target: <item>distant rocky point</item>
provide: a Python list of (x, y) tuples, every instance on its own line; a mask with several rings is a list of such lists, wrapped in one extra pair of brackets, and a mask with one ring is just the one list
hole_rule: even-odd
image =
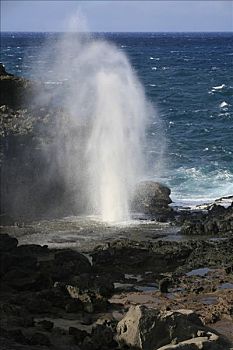
[(0, 62), (0, 92), (1, 90), (0, 99), (0, 105), (6, 105), (10, 107), (15, 108), (25, 107), (33, 97), (35, 93), (35, 86), (36, 84), (24, 78), (16, 76), (7, 72), (4, 65)]

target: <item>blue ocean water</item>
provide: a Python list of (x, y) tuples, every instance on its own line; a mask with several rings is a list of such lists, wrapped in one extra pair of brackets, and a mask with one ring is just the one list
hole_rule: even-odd
[[(98, 35), (114, 43), (126, 53), (133, 67), (145, 88), (148, 98), (155, 106), (162, 120), (166, 141), (164, 161), (165, 165), (164, 170), (160, 175), (160, 179), (172, 188), (172, 199), (176, 202), (198, 203), (223, 196), (233, 195), (233, 33), (107, 33)], [(45, 41), (56, 40), (58, 34), (50, 33), (2, 33), (2, 52), (1, 59), (8, 71), (23, 76), (31, 78), (31, 69), (35, 62), (39, 66), (44, 67), (44, 63), (38, 58)], [(148, 131), (148, 138), (153, 139), (155, 125), (151, 124)], [(153, 161), (153, 152), (156, 152), (156, 139), (148, 151)]]

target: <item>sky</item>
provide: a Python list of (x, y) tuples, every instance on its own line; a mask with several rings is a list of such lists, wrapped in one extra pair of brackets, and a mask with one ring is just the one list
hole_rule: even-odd
[(209, 0), (158, 1), (49, 1), (36, 1), (32, 0), (24, 1), (1, 0), (1, 31), (44, 31), (49, 32), (58, 31), (60, 32), (67, 31), (67, 25), (69, 18), (77, 12), (81, 13), (82, 23), (81, 27), (95, 32), (174, 32), (233, 31), (233, 1), (229, 0)]

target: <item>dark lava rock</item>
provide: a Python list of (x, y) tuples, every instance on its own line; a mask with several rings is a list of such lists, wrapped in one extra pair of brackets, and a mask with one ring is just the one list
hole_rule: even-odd
[(152, 215), (153, 216), (160, 218), (161, 221), (167, 217), (171, 216), (172, 209), (168, 206), (172, 202), (170, 196), (171, 190), (166, 186), (157, 182), (151, 181), (144, 181), (140, 183), (136, 188), (132, 202), (132, 208), (134, 211)]
[(18, 244), (18, 240), (16, 238), (12, 237), (7, 234), (0, 234), (0, 252), (7, 252), (11, 251), (15, 248), (16, 248)]
[(25, 104), (26, 99), (32, 99), (35, 93), (35, 87), (36, 83), (32, 83), (32, 82), (24, 78), (17, 77), (13, 75), (6, 72), (5, 68), (1, 63), (0, 68), (0, 88), (1, 92), (0, 99), (0, 105), (7, 105), (11, 107), (20, 107)]
[(105, 350), (114, 348), (117, 344), (114, 339), (114, 333), (111, 327), (109, 327), (105, 325), (96, 325), (92, 330), (91, 337), (96, 347), (96, 349), (102, 350), (107, 349)]
[(173, 271), (179, 265), (184, 263), (192, 251), (191, 245), (181, 244), (177, 242), (171, 242), (159, 241), (154, 243), (148, 242), (138, 242), (126, 239), (124, 240), (119, 240), (114, 242), (110, 242), (108, 248), (99, 247), (91, 254), (93, 259), (93, 267), (99, 274), (101, 271), (110, 272), (138, 273), (146, 269), (149, 271), (158, 272)]
[(91, 265), (88, 259), (82, 254), (72, 250), (62, 250), (64, 251), (57, 252), (55, 255), (55, 259), (53, 269), (53, 279), (59, 281), (66, 281), (72, 276), (92, 271), (91, 270)]
[(70, 298), (66, 290), (65, 291), (65, 287), (63, 288), (58, 287), (54, 287), (52, 288), (43, 290), (37, 293), (37, 296), (43, 300), (50, 303), (50, 305), (54, 306), (55, 307), (65, 309), (67, 304), (70, 300)]
[(9, 286), (18, 291), (38, 291), (49, 287), (52, 286), (52, 282), (50, 278), (46, 275), (39, 272), (24, 272), (23, 270), (19, 270), (15, 269), (16, 270), (11, 270), (11, 271), (4, 275), (3, 281), (6, 282)]
[(233, 230), (233, 202), (228, 208), (218, 205), (214, 204), (209, 208), (207, 213), (201, 212), (199, 214), (193, 213), (185, 214), (186, 218), (183, 220), (183, 224), (181, 229), (181, 233), (187, 235), (205, 235), (203, 234), (211, 235), (232, 234)]
[(43, 333), (38, 332), (34, 333), (30, 339), (30, 343), (33, 345), (39, 345), (46, 346), (50, 346), (51, 343), (49, 337), (45, 334)]
[(9, 253), (5, 253), (1, 254), (1, 274), (3, 275), (9, 271), (12, 270), (16, 270), (20, 269), (24, 271), (35, 271), (37, 267), (37, 258), (34, 257), (30, 255), (13, 254)]
[(25, 306), (28, 311), (32, 313), (39, 314), (45, 314), (50, 312), (52, 306), (50, 302), (44, 299), (42, 299), (35, 295), (34, 298), (32, 296), (31, 298), (26, 300), (25, 302)]
[(229, 266), (228, 265), (225, 269), (226, 273), (229, 274), (233, 273), (233, 265)]
[(78, 276), (74, 276), (71, 280), (71, 284), (76, 286), (81, 290), (92, 290), (104, 297), (110, 297), (113, 295), (114, 291), (114, 285), (112, 280), (113, 276), (114, 275), (105, 273), (100, 275), (96, 275), (95, 273), (85, 273), (87, 274), (82, 274)]
[(83, 341), (86, 336), (88, 336), (88, 333), (86, 331), (78, 329), (79, 328), (73, 327), (69, 327), (69, 334), (74, 336), (75, 340), (76, 343), (79, 344)]
[(7, 330), (3, 328), (0, 328), (0, 333), (1, 337), (6, 338), (8, 338), (17, 342), (18, 343), (23, 344), (27, 344), (27, 340), (23, 333), (21, 329), (13, 329)]
[(83, 310), (83, 305), (81, 301), (77, 299), (73, 300), (68, 300), (65, 305), (65, 311), (68, 313), (75, 313), (80, 311)]
[(46, 331), (51, 331), (54, 325), (54, 323), (50, 321), (46, 320), (41, 320), (43, 321), (40, 321), (37, 323), (40, 327)]
[(49, 250), (47, 245), (41, 246), (42, 245), (32, 244), (27, 244), (25, 245), (20, 245), (17, 247), (17, 251), (16, 251), (18, 255), (30, 255), (38, 257), (39, 256), (43, 256), (47, 254), (49, 254)]
[(161, 293), (168, 293), (168, 289), (170, 282), (171, 281), (167, 278), (162, 279), (159, 283), (159, 289)]

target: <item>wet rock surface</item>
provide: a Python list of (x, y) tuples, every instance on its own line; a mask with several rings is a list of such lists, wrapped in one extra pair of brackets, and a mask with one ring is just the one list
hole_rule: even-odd
[(135, 190), (134, 196), (131, 205), (133, 210), (137, 212), (148, 214), (152, 217), (160, 221), (166, 221), (173, 217), (172, 209), (168, 206), (172, 202), (170, 197), (171, 191), (168, 187), (160, 183), (152, 181), (143, 181), (138, 184)]
[[(34, 87), (30, 81), (10, 75), (1, 64), (0, 69), (0, 87), (3, 92), (0, 102), (0, 138), (2, 149), (0, 155), (2, 183), (1, 208), (1, 225), (4, 225), (0, 238), (1, 267), (0, 272), (0, 343), (3, 350), (27, 350), (52, 349), (56, 350), (167, 349), (197, 349), (228, 350), (233, 347), (233, 242), (232, 233), (233, 203), (227, 209), (218, 204), (197, 211), (171, 209), (170, 188), (152, 181), (139, 184), (132, 202), (133, 209), (143, 213), (153, 220), (171, 222), (171, 226), (159, 227), (156, 233), (147, 225), (128, 230), (124, 228), (116, 240), (111, 226), (102, 231), (103, 227), (88, 228), (83, 234), (90, 238), (84, 249), (88, 256), (83, 254), (80, 234), (83, 228), (72, 222), (66, 236), (63, 230), (68, 225), (66, 221), (48, 224), (39, 222), (34, 226), (26, 223), (47, 213), (49, 217), (75, 214), (73, 210), (74, 194), (67, 192), (61, 175), (55, 166), (54, 172), (56, 176), (47, 177), (48, 162), (42, 155), (47, 151), (47, 160), (53, 157), (52, 148), (45, 145), (55, 143), (56, 129), (54, 121), (59, 112), (61, 123), (68, 123), (68, 116), (59, 108), (33, 108), (25, 104), (24, 95), (32, 98)], [(57, 230), (62, 235), (52, 237), (58, 245), (64, 243), (65, 249), (50, 248), (46, 245), (35, 244), (42, 225), (46, 236)], [(184, 241), (163, 241), (172, 227), (180, 231), (181, 236), (188, 238)], [(98, 231), (97, 239), (93, 245), (94, 230)], [(28, 237), (32, 237), (31, 244), (18, 244), (27, 242)], [(55, 203), (63, 203), (62, 207), (56, 207)], [(52, 95), (48, 94), (48, 104)], [(78, 200), (82, 203), (81, 193)]]
[[(0, 297), (1, 337), (3, 348), (16, 349), (113, 349), (127, 348), (156, 349), (197, 349), (201, 346), (205, 349), (231, 349), (233, 321), (233, 243), (232, 239), (210, 242), (204, 241), (170, 242), (163, 241), (149, 242), (140, 242), (123, 239), (101, 245), (89, 253), (92, 257), (92, 262), (82, 253), (69, 249), (59, 250), (37, 245), (17, 245), (17, 239), (1, 233), (2, 251), (2, 261)], [(133, 322), (134, 316), (137, 321)]]
[(215, 204), (211, 205), (207, 208), (206, 212), (200, 211), (196, 213), (189, 212), (183, 213), (179, 216), (178, 214), (177, 218), (182, 224), (181, 230), (182, 234), (189, 235), (204, 235), (202, 234), (211, 235), (216, 235), (231, 234), (232, 236), (233, 230), (233, 202), (226, 208), (223, 206)]
[(34, 84), (30, 81), (20, 77), (15, 76), (7, 72), (5, 68), (1, 62), (0, 64), (0, 88), (1, 92), (0, 99), (0, 105), (7, 105), (16, 108), (20, 106), (25, 102), (25, 97), (26, 95), (29, 99), (33, 97), (34, 92), (33, 90), (35, 83)]

